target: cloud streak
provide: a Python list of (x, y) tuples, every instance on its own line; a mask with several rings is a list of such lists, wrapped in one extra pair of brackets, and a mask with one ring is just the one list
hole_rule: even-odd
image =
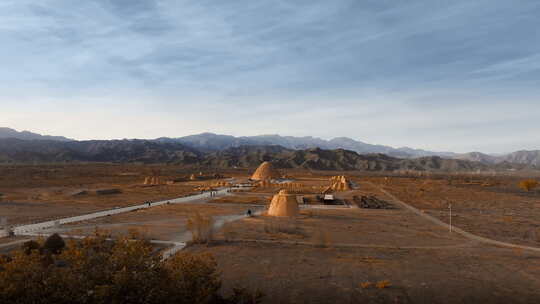
[[(348, 136), (365, 141), (398, 146), (403, 145), (441, 150), (483, 150), (487, 152), (501, 152), (521, 148), (540, 148), (540, 135), (527, 133), (527, 139), (513, 140), (511, 134), (519, 134), (520, 128), (538, 128), (534, 115), (539, 116), (540, 37), (537, 30), (540, 18), (540, 2), (526, 0), (511, 2), (501, 0), (461, 1), (448, 2), (421, 0), (401, 2), (379, 1), (239, 1), (107, 0), (85, 1), (49, 0), (43, 1), (7, 0), (0, 3), (0, 84), (1, 124), (79, 138), (179, 136), (194, 132), (210, 131), (244, 135), (263, 133), (281, 133), (285, 135)], [(74, 129), (27, 110), (28, 106), (48, 107), (50, 116), (75, 116), (85, 118), (73, 121)], [(101, 121), (98, 115), (117, 118), (92, 129), (85, 128), (93, 119)], [(139, 119), (160, 127), (149, 129), (131, 124)], [(270, 120), (254, 118), (256, 113)]]

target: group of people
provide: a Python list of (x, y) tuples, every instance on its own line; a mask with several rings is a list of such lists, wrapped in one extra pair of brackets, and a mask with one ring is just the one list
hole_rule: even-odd
[[(210, 190), (210, 197), (216, 197), (218, 192), (219, 191), (214, 190)], [(246, 213), (246, 215), (250, 217), (253, 216), (253, 213), (249, 208)], [(147, 204), (149, 208), (150, 207), (151, 207), (152, 202), (151, 201), (147, 201), (143, 204)], [(231, 190), (229, 189), (226, 191), (228, 192)], [(201, 191), (201, 194), (205, 192), (203, 191)], [(167, 203), (168, 204), (170, 204), (169, 200)]]
[[(143, 203), (148, 205), (148, 207), (151, 207), (152, 203), (151, 201), (147, 201)], [(169, 205), (170, 203), (170, 201), (167, 201), (166, 204)]]

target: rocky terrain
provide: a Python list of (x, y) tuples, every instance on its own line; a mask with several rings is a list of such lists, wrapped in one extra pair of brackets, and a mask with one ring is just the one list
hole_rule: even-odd
[(468, 170), (540, 168), (540, 150), (530, 151), (519, 151), (504, 155), (496, 156), (478, 152), (460, 154), (449, 152), (434, 152), (406, 147), (396, 148), (380, 145), (372, 145), (344, 137), (327, 140), (314, 137), (299, 137), (272, 135), (241, 137), (205, 133), (177, 138), (160, 138), (153, 140), (110, 140), (76, 141), (60, 136), (45, 136), (26, 131), (20, 132), (7, 128), (0, 128), (0, 163), (59, 162), (119, 162), (170, 163), (193, 164), (225, 168), (240, 167), (252, 167), (265, 160), (271, 160), (286, 168), (305, 168), (327, 170), (454, 170), (463, 171)]
[(409, 170), (460, 171), (485, 170), (490, 169), (489, 165), (464, 160), (444, 159), (437, 156), (433, 156), (414, 159), (403, 159), (391, 157), (383, 154), (359, 154), (353, 151), (341, 149), (329, 150), (316, 148), (297, 150), (288, 149), (280, 146), (245, 146), (235, 147), (215, 152), (202, 152), (178, 143), (171, 143), (142, 140), (82, 141), (65, 142), (40, 140), (27, 141), (16, 139), (0, 139), (0, 163), (54, 163), (87, 162), (132, 163), (167, 163), (218, 168), (237, 168), (256, 167), (263, 161), (272, 161), (278, 168), (301, 168), (315, 170), (350, 170), (383, 171)]
[(177, 142), (204, 151), (218, 151), (234, 147), (250, 145), (254, 146), (273, 145), (278, 145), (289, 149), (300, 150), (314, 148), (318, 148), (331, 150), (336, 149), (344, 149), (354, 151), (361, 154), (372, 153), (383, 153), (391, 156), (407, 158), (418, 156), (436, 155), (436, 153), (432, 152), (407, 148), (401, 148), (397, 149), (389, 146), (370, 144), (344, 137), (339, 137), (328, 140), (310, 136), (302, 137), (271, 135), (266, 135), (237, 137), (210, 133), (203, 133), (177, 138), (160, 138), (156, 141), (165, 142)]
[(300, 137), (273, 135), (266, 135), (243, 137), (238, 137), (208, 133), (197, 134), (178, 138), (160, 138), (156, 140), (160, 142), (180, 143), (198, 150), (208, 152), (220, 151), (231, 148), (243, 146), (253, 146), (276, 145), (295, 150), (304, 150), (314, 148), (319, 148), (329, 150), (343, 149), (352, 151), (362, 154), (368, 154), (379, 153), (398, 158), (409, 159), (438, 156), (443, 158), (463, 160), (479, 162), (490, 165), (497, 164), (505, 167), (505, 163), (516, 164), (520, 164), (533, 167), (540, 168), (540, 150), (526, 151), (520, 151), (500, 156), (496, 156), (478, 152), (473, 152), (460, 154), (452, 152), (436, 152), (406, 147), (396, 148), (388, 146), (370, 144), (344, 137), (339, 137), (328, 140), (310, 136), (306, 137)]
[(179, 162), (187, 164), (195, 163), (199, 161), (202, 154), (195, 150), (180, 144), (170, 143), (159, 143), (150, 141), (138, 140), (82, 141), (71, 141), (67, 142), (43, 140), (29, 140), (11, 139), (0, 139), (0, 163), (48, 163), (71, 162), (115, 162), (120, 163), (127, 162), (158, 163)]
[(538, 168), (540, 168), (540, 150), (534, 150), (530, 151), (522, 150), (523, 151), (518, 151), (504, 155), (496, 156), (486, 154), (479, 152), (473, 152), (459, 155), (454, 158), (472, 161), (476, 161), (481, 162), (487, 164), (497, 164), (501, 165), (510, 164), (520, 164)]

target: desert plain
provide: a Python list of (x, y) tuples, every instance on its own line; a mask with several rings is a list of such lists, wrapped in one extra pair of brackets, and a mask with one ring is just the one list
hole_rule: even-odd
[[(53, 227), (39, 232), (45, 235), (56, 232), (66, 236), (81, 237), (92, 235), (96, 230), (108, 232), (112, 237), (136, 233), (145, 238), (172, 246), (177, 243), (186, 243), (185, 252), (209, 252), (216, 258), (223, 281), (223, 293), (238, 285), (264, 292), (264, 303), (538, 303), (540, 295), (540, 190), (525, 191), (517, 186), (526, 176), (511, 173), (497, 174), (431, 174), (414, 172), (391, 174), (350, 171), (335, 172), (299, 170), (282, 170), (284, 182), (262, 185), (249, 181), (254, 169), (217, 170), (169, 165), (105, 164), (69, 164), (64, 165), (8, 165), (0, 167), (0, 217), (7, 219), (7, 226), (13, 227), (141, 204), (168, 200), (220, 190), (218, 194), (184, 203), (167, 204)], [(280, 189), (287, 189), (299, 198), (299, 215), (292, 217), (273, 217), (265, 215), (272, 198)], [(211, 220), (211, 234), (206, 242), (194, 242), (191, 223), (195, 217)], [(0, 251), (5, 253), (37, 235), (18, 235), (0, 239)], [(346, 176), (351, 189), (327, 192), (331, 176)], [(360, 206), (357, 200), (362, 197), (371, 197), (389, 204), (383, 208)], [(323, 202), (324, 194), (333, 195), (333, 202)], [(148, 184), (148, 177), (159, 177), (159, 182)], [(255, 187), (233, 187), (251, 182)], [(253, 216), (246, 216), (248, 209)]]

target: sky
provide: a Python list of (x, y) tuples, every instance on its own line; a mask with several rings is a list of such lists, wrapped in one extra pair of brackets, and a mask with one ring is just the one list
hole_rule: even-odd
[(157, 0), (41, 0), (1, 0), (0, 8), (0, 126), (79, 139), (96, 139), (178, 137), (204, 132), (242, 136), (268, 134), (329, 138), (345, 136), (368, 143), (419, 148), (437, 151), (504, 153), (524, 149), (540, 149), (540, 0), (459, 0), (449, 1), (427, 0), (390, 1), (384, 0), (207, 1)]

